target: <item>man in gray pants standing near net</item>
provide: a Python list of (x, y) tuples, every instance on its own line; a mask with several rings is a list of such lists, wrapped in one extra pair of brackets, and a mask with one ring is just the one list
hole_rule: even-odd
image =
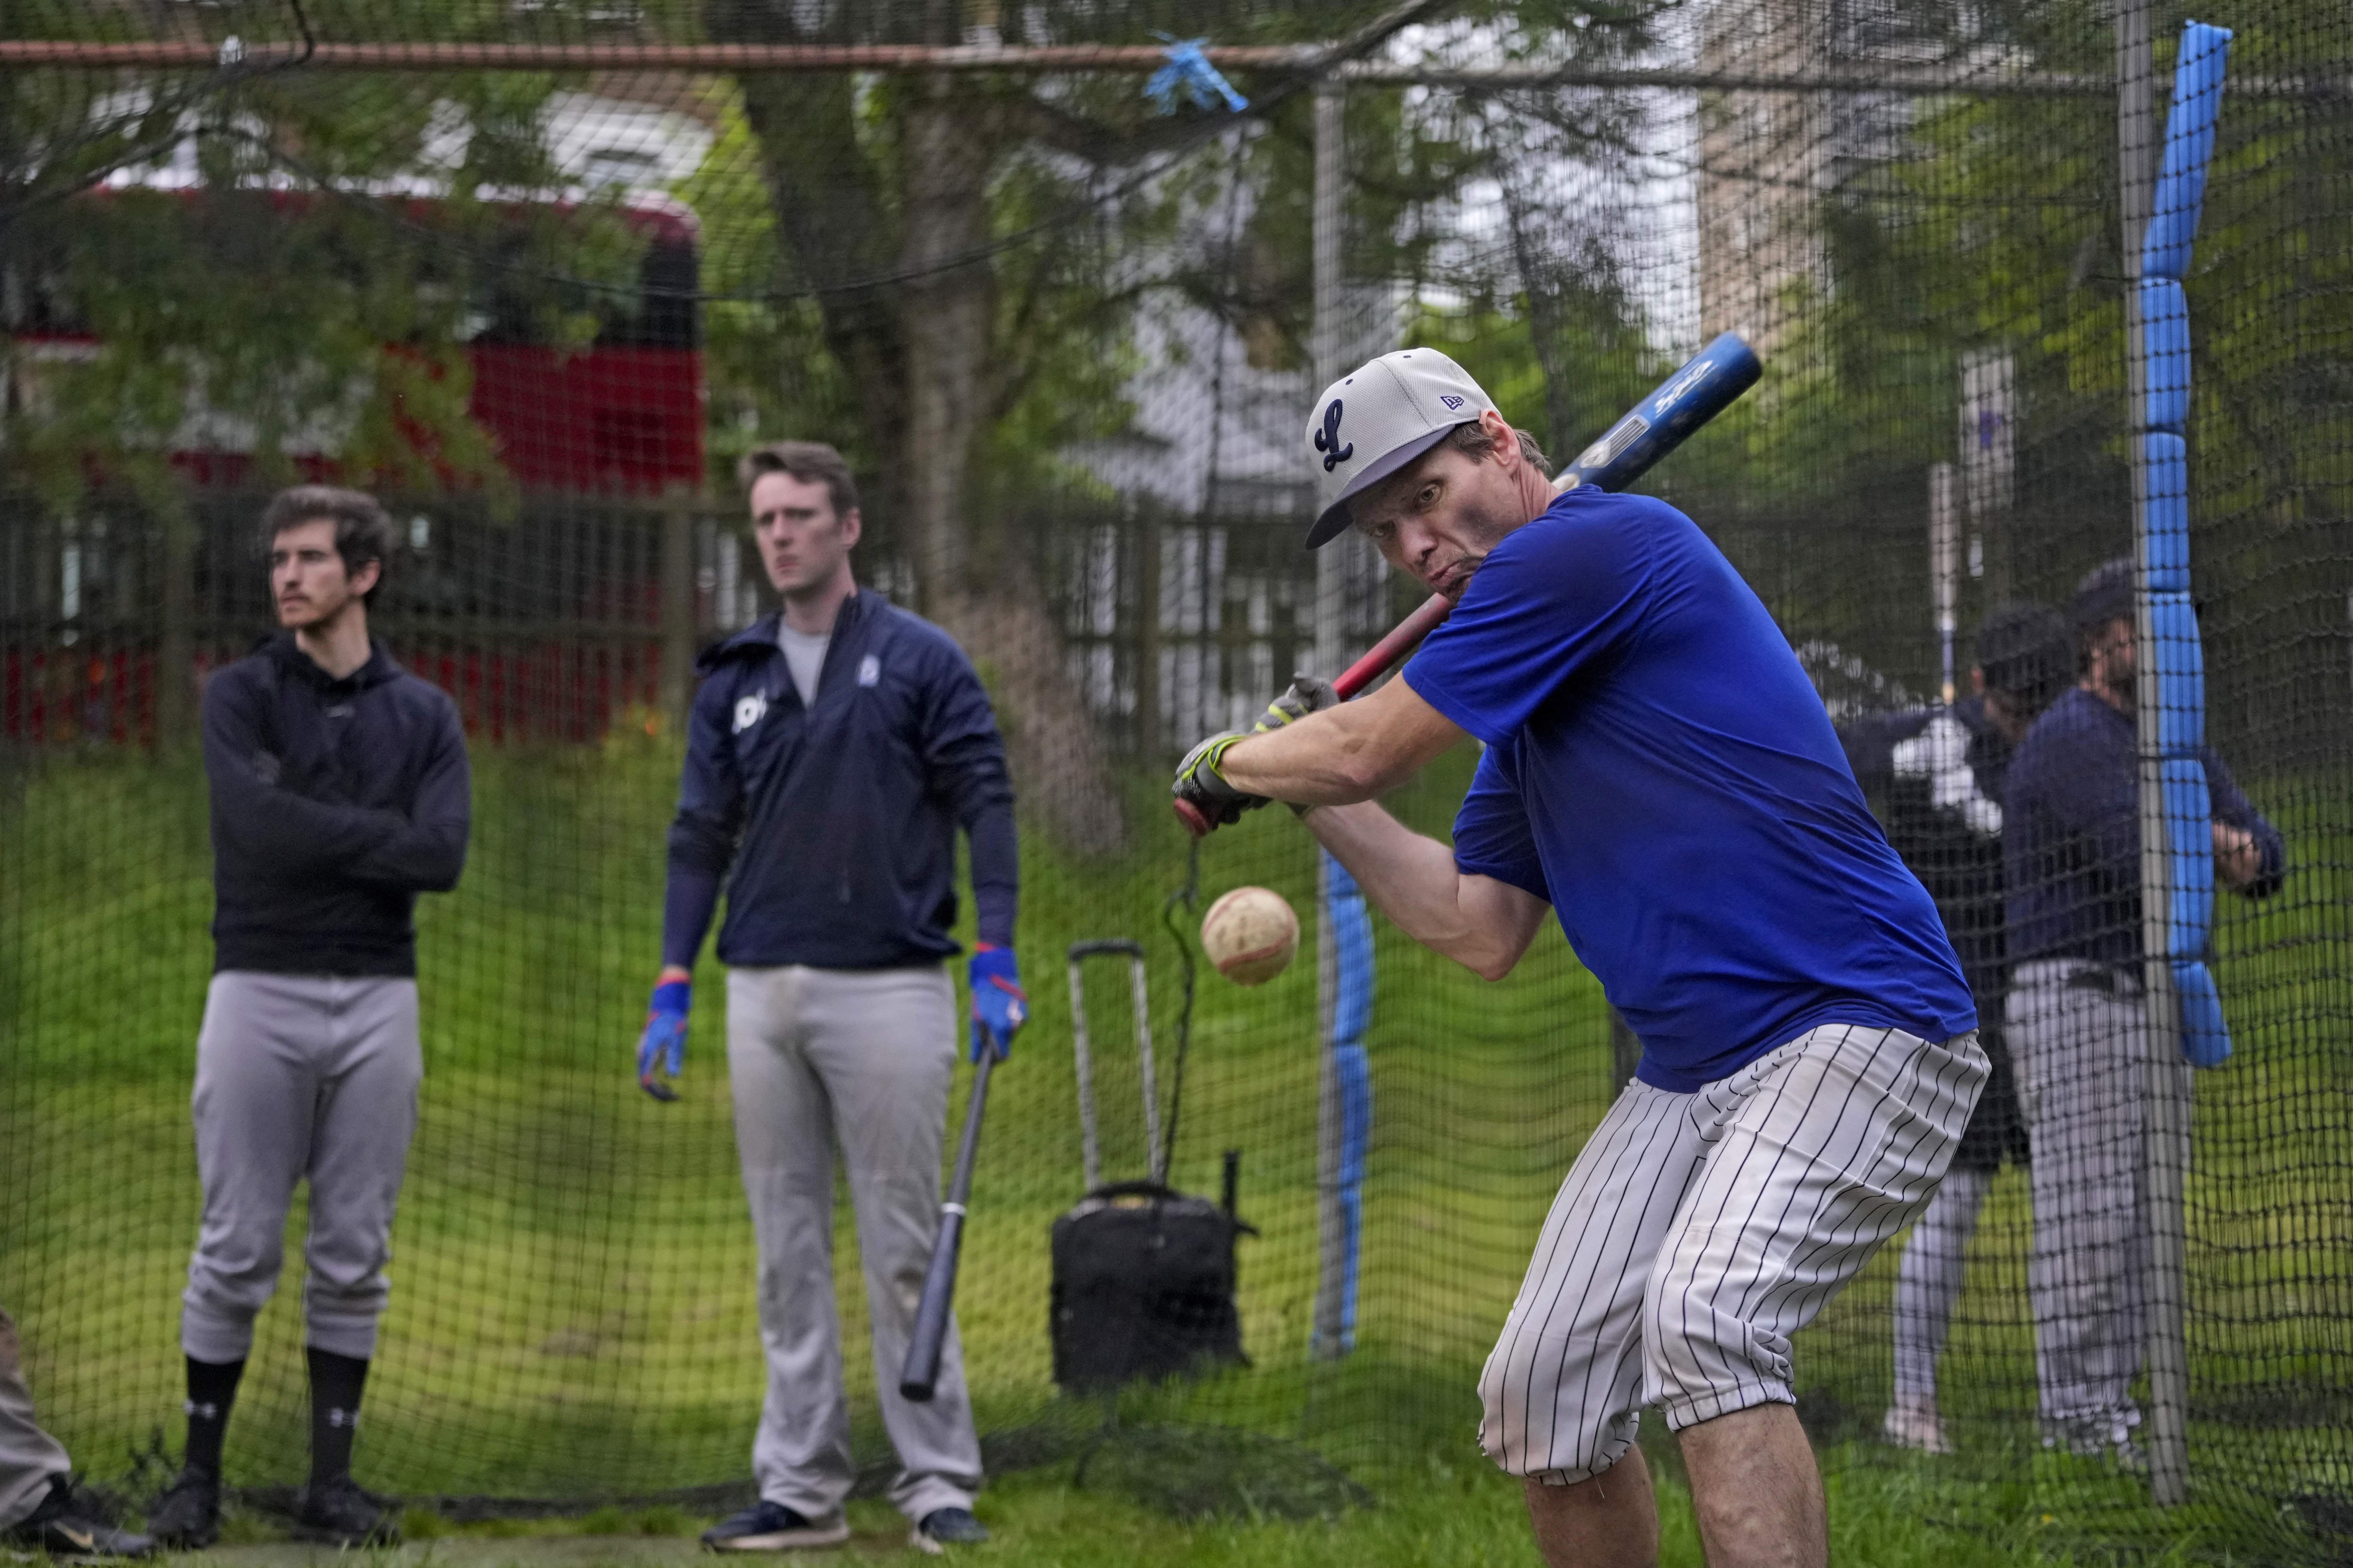
[(297, 1531), (335, 1545), (384, 1544), (393, 1534), (385, 1508), (354, 1484), (348, 1469), (361, 1396), (388, 1289), (389, 1237), (415, 1118), (421, 1068), (412, 911), (418, 892), (451, 889), (462, 870), (470, 824), (470, 772), (458, 713), (446, 693), (401, 669), (368, 634), (367, 600), (382, 581), (390, 522), (375, 500), (357, 491), (309, 485), (280, 493), (260, 523), (281, 635), (214, 675), (205, 693), (202, 729), (216, 864), (215, 967), (198, 1040), (193, 1112), (205, 1207), (183, 1304), (188, 1431), (183, 1471), (149, 1510), (149, 1531), (170, 1547), (202, 1547), (217, 1534), (224, 1434), (260, 1310), (277, 1287), (288, 1207), (298, 1180), (310, 1182), (304, 1301), (312, 1415), (311, 1478), (298, 1502)]
[[(2119, 558), (2094, 570), (2079, 584), (2067, 612), (2078, 639), (2081, 679), (2032, 725), (2007, 773), (2004, 843), (2011, 984), (2006, 1017), (2031, 1147), (2034, 1239), (2029, 1272), (2044, 1445), (2138, 1468), (2144, 1463), (2133, 1433), (2141, 1416), (2127, 1390), (2142, 1362), (2144, 1277), (2150, 1245), (2143, 1191), (2143, 1107), (2151, 1049), (2141, 976), (2141, 858), (2132, 563)], [(2214, 882), (2253, 900), (2278, 889), (2285, 859), (2281, 836), (2240, 793), (2222, 762), (2210, 752), (2202, 759), (2211, 801)]]
[(834, 1545), (849, 1536), (841, 1508), (855, 1478), (830, 1267), (834, 1151), (839, 1146), (856, 1214), (882, 1417), (902, 1467), (890, 1491), (925, 1550), (987, 1539), (969, 1509), (982, 1480), (979, 1449), (953, 1327), (933, 1400), (919, 1405), (900, 1395), (900, 1372), (939, 1222), (941, 1147), (955, 1050), (953, 990), (941, 962), (955, 952), (955, 832), (966, 832), (979, 937), (970, 961), (973, 1051), (1004, 1055), (1024, 1010), (1011, 949), (1018, 879), (1011, 789), (991, 707), (969, 661), (944, 631), (856, 586), (849, 560), (862, 526), (850, 470), (830, 446), (785, 440), (755, 448), (742, 463), (756, 548), (784, 605), (702, 659), (677, 816), (670, 835), (662, 965), (638, 1048), (639, 1084), (663, 1100), (682, 1060), (693, 964), (726, 878), (729, 911), (717, 943), (728, 973), (727, 1046), (740, 1163), (758, 1249), (758, 1307), (769, 1382), (753, 1457), (760, 1500), (703, 1535), (713, 1550), (758, 1551)]

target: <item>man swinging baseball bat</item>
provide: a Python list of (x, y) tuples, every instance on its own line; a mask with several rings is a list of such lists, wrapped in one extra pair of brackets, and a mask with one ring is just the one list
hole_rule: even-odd
[[(1536, 448), (1451, 360), (1418, 348), (1381, 356), (1324, 391), (1305, 432), (1324, 499), (1310, 547), (1353, 526), (1456, 608), (1392, 682), (1351, 703), (1328, 705), (1328, 689), (1303, 681), (1287, 700), (1314, 711), (1261, 732), (1208, 738), (1180, 764), (1174, 792), (1214, 821), (1271, 798), (1307, 807), (1306, 825), (1407, 934), (1492, 980), (1511, 971), (1552, 907), (1573, 947), (1642, 1041), (1642, 1065), (1567, 1173), (1482, 1384), (1482, 1447), (1524, 1485), (1538, 1546), (1554, 1565), (1653, 1564), (1659, 1525), (1637, 1435), (1640, 1406), (1654, 1403), (1681, 1438), (1708, 1562), (1716, 1566), (1826, 1563), (1824, 1504), (1816, 1464), (1794, 1413), (1789, 1337), (1926, 1205), (1940, 1180), (1987, 1073), (1971, 999), (1932, 901), (1893, 852), (1862, 799), (1821, 704), (1763, 605), (1690, 519), (1662, 501), (1582, 487), (1555, 495)], [(1469, 734), (1486, 745), (1449, 846), (1408, 831), (1373, 801)]]

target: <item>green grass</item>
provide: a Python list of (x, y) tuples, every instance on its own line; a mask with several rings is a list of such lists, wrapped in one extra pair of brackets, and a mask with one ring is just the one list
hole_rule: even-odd
[[(479, 752), (476, 844), (462, 889), (420, 910), (427, 1078), (362, 1459), (370, 1483), (407, 1495), (491, 1494), (620, 1503), (743, 1476), (760, 1392), (749, 1232), (733, 1163), (718, 965), (706, 961), (681, 1102), (656, 1107), (634, 1089), (629, 1051), (653, 962), (673, 755), (651, 744), (599, 752)], [(1512, 979), (1490, 987), (1377, 927), (1374, 1143), (1366, 1187), (1359, 1351), (1337, 1365), (1307, 1359), (1316, 1258), (1314, 863), (1303, 834), (1270, 811), (1208, 844), (1202, 900), (1248, 880), (1282, 890), (1310, 923), (1310, 943), (1289, 973), (1255, 991), (1202, 981), (1185, 1086), (1176, 1184), (1213, 1192), (1222, 1149), (1242, 1151), (1242, 1313), (1253, 1369), (1142, 1399), (1139, 1421), (1263, 1434), (1326, 1456), (1375, 1491), (1381, 1506), (1336, 1524), (1170, 1525), (1049, 1465), (1001, 1473), (987, 1505), (1037, 1562), (1159, 1561), (1506, 1561), (1526, 1550), (1515, 1497), (1474, 1454), (1472, 1385), (1556, 1183), (1612, 1091), (1605, 1007), (1552, 927)], [(0, 784), (0, 1300), (21, 1321), (44, 1413), (95, 1475), (118, 1477), (178, 1430), (177, 1297), (198, 1205), (185, 1104), (210, 949), (203, 784), (189, 764), (51, 756)], [(2301, 1541), (2292, 1498), (2353, 1493), (2352, 1216), (2341, 804), (2310, 790), (2290, 827), (2306, 868), (2279, 907), (2219, 932), (2240, 1058), (2199, 1080), (2199, 1152), (2191, 1180), (2197, 1525), (2229, 1524), (2237, 1541)], [(1891, 1252), (1798, 1342), (1806, 1415), (1836, 1451), (1834, 1516), (1862, 1561), (2004, 1561), (2066, 1541), (2172, 1539), (2132, 1485), (2034, 1448), (2024, 1185), (2010, 1173), (1989, 1202), (1947, 1364), (1946, 1395), (1963, 1452), (1937, 1466), (1898, 1465), (1865, 1437), (1886, 1401)], [(1016, 1433), (1053, 1411), (1044, 1320), (1047, 1226), (1081, 1187), (1064, 945), (1082, 937), (1134, 936), (1148, 942), (1163, 1098), (1172, 1079), (1178, 969), (1158, 919), (1185, 860), (1151, 791), (1139, 789), (1137, 847), (1115, 862), (1075, 862), (1029, 838), (1020, 942), (1034, 1017), (993, 1097), (958, 1310), (983, 1427)], [(304, 1441), (296, 1250), (280, 1300), (267, 1310), (228, 1453), (235, 1480), (297, 1475)], [(1106, 964), (1089, 989), (1111, 1174), (1141, 1173), (1124, 973)], [(881, 1454), (851, 1226), (837, 1215), (835, 1276), (861, 1455)], [(1410, 820), (1441, 828), (1468, 765), (1454, 757), (1400, 804)]]

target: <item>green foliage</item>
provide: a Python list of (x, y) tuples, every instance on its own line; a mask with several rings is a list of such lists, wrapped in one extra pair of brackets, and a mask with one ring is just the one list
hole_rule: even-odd
[[(363, 77), (261, 71), (159, 74), (111, 97), (92, 94), (88, 74), (41, 74), (0, 84), (0, 147), (18, 153), (16, 179), (0, 178), (0, 267), (9, 275), (12, 331), (77, 335), (68, 342), (11, 339), (1, 351), (20, 390), (0, 435), (16, 458), (14, 479), (64, 509), (96, 484), (122, 487), (168, 515), (177, 502), (169, 458), (175, 450), (249, 453), (259, 480), (281, 483), (315, 460), (385, 488), (507, 488), (497, 452), (467, 412), (470, 381), (462, 342), (492, 322), (562, 347), (585, 345), (596, 331), (595, 300), (606, 290), (633, 288), (640, 243), (599, 199), (562, 211), (533, 195), (559, 185), (540, 139), (538, 113), (557, 84), (549, 76)], [(117, 189), (93, 186), (113, 171), (129, 176)]]

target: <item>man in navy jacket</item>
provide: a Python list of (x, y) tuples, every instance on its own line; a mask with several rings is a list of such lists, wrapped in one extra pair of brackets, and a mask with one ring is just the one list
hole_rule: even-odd
[(281, 635), (213, 676), (203, 701), (202, 732), (216, 865), (215, 964), (197, 1045), (193, 1110), (205, 1205), (180, 1321), (186, 1371), (187, 1436), (184, 1470), (149, 1510), (149, 1533), (171, 1548), (202, 1547), (217, 1533), (223, 1436), (261, 1308), (276, 1288), (289, 1205), (298, 1179), (310, 1182), (304, 1310), (312, 1408), (312, 1468), (297, 1517), (302, 1533), (340, 1546), (386, 1544), (394, 1535), (385, 1509), (354, 1484), (348, 1468), (363, 1387), (386, 1299), (390, 1230), (415, 1121), (421, 1066), (412, 912), (417, 893), (452, 889), (464, 863), (470, 824), (470, 772), (459, 716), (446, 693), (401, 669), (369, 635), (366, 611), (389, 551), (390, 521), (375, 499), (353, 490), (304, 485), (277, 496), (260, 527)]
[(955, 952), (954, 834), (966, 832), (979, 937), (970, 962), (973, 1052), (1004, 1056), (1025, 1006), (1011, 952), (1018, 879), (1011, 788), (990, 704), (968, 660), (944, 631), (856, 586), (849, 561), (861, 525), (850, 470), (830, 446), (786, 440), (757, 447), (742, 463), (756, 545), (784, 607), (704, 656), (669, 858), (661, 971), (639, 1047), (639, 1083), (666, 1100), (682, 1053), (692, 967), (724, 881), (729, 908), (716, 946), (728, 973), (728, 1050), (741, 1167), (759, 1250), (758, 1306), (770, 1381), (753, 1457), (760, 1500), (703, 1536), (717, 1550), (768, 1550), (831, 1544), (848, 1538), (841, 1508), (855, 1478), (830, 1270), (833, 1151), (841, 1149), (857, 1219), (882, 1415), (902, 1466), (890, 1493), (927, 1546), (987, 1539), (969, 1509), (982, 1480), (979, 1450), (953, 1328), (934, 1400), (919, 1405), (899, 1395), (899, 1375), (938, 1224), (940, 1157), (955, 1047), (953, 990), (940, 962)]
[[(2143, 1282), (2149, 1237), (2142, 1197), (2143, 1100), (2150, 1058), (2142, 978), (2139, 766), (2135, 715), (2137, 656), (2131, 561), (2117, 559), (2094, 569), (2078, 585), (2068, 610), (2078, 637), (2081, 679), (2035, 721), (2011, 763), (2005, 785), (2007, 940), (2013, 968), (2007, 1020), (2032, 1150), (2035, 1243), (2028, 1269), (2045, 1444), (2088, 1456), (2108, 1453), (2137, 1466), (2138, 1409), (2127, 1392), (2141, 1362)], [(2282, 837), (2246, 799), (2218, 756), (2206, 752), (2215, 883), (2254, 900), (2279, 888), (2285, 860)]]

